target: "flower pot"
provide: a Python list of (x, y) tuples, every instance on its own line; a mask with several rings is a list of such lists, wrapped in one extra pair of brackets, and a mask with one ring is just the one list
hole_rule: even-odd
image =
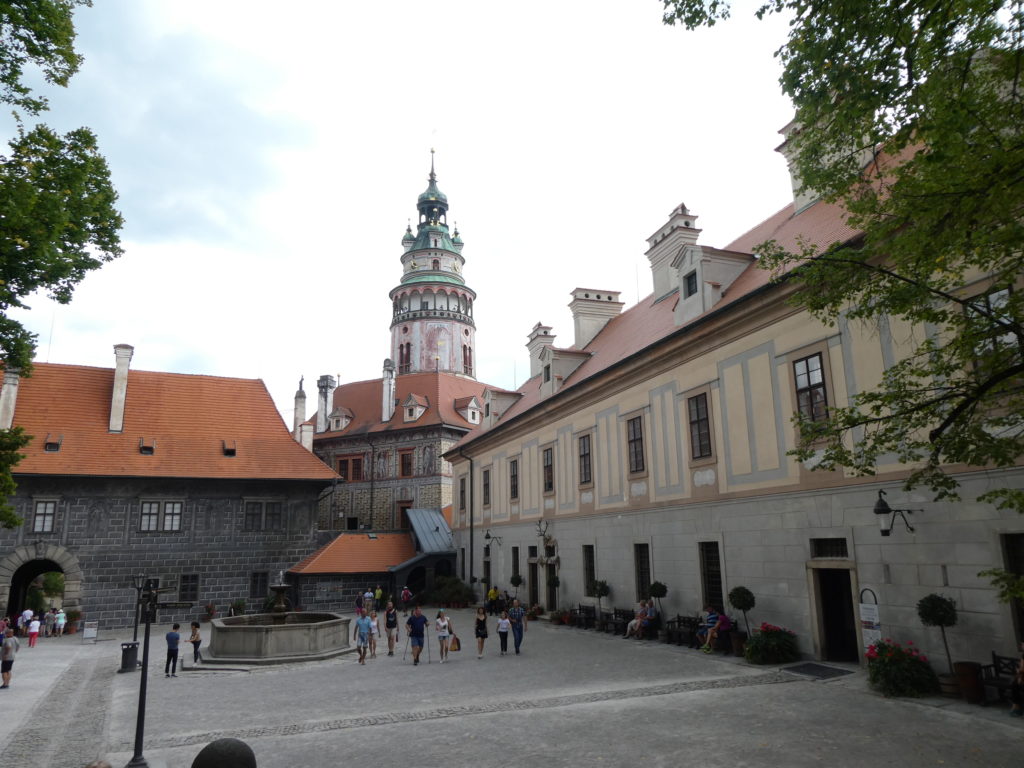
[(983, 704), (986, 699), (983, 685), (981, 679), (981, 664), (974, 662), (955, 662), (954, 667), (956, 678), (960, 692), (967, 702), (977, 704)]
[(937, 675), (939, 680), (940, 690), (940, 694), (945, 697), (952, 698), (960, 698), (961, 693), (959, 683), (956, 675), (942, 674)]
[(738, 657), (744, 657), (745, 645), (747, 640), (747, 636), (746, 632), (735, 630), (731, 631), (731, 639), (733, 654)]

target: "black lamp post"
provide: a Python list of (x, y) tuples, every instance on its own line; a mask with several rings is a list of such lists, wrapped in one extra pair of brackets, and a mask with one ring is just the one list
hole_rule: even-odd
[(141, 671), (134, 751), (132, 759), (126, 764), (125, 768), (149, 768), (149, 764), (143, 756), (143, 749), (149, 653), (150, 645), (150, 629), (156, 610), (157, 594), (153, 580), (146, 580), (144, 584), (144, 590), (140, 595), (141, 610), (144, 618), (144, 630), (143, 653)]
[(878, 498), (874, 506), (874, 513), (877, 517), (880, 527), (880, 532), (882, 536), (890, 536), (896, 519), (898, 515), (903, 521), (908, 531), (913, 533), (915, 529), (911, 525), (906, 515), (915, 512), (924, 512), (920, 509), (892, 509), (883, 498), (886, 494), (884, 490), (878, 489)]
[(136, 589), (137, 597), (135, 607), (135, 614), (133, 636), (133, 642), (138, 642), (138, 629), (140, 618), (140, 609), (142, 592), (145, 586), (145, 574), (138, 574), (132, 576), (133, 587)]

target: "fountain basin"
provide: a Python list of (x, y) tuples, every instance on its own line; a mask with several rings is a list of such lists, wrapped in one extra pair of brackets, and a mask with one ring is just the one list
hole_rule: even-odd
[(350, 650), (350, 619), (334, 613), (307, 613), (288, 612), (269, 614), (256, 614), (215, 619), (210, 622), (210, 637), (208, 646), (204, 651), (204, 661), (215, 663), (264, 664), (286, 663), (324, 659)]

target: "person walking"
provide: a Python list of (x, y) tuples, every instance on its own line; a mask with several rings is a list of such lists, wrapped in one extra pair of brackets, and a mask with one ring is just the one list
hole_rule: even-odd
[(497, 623), (497, 628), (500, 644), (500, 655), (506, 655), (508, 648), (508, 636), (511, 626), (511, 621), (509, 620), (507, 611), (503, 610)]
[(383, 595), (384, 597), (382, 588), (380, 584), (378, 584), (374, 592), (374, 609), (380, 611), (384, 608)]
[(487, 610), (491, 616), (497, 615), (497, 603), (499, 595), (499, 591), (495, 585), (492, 585), (488, 591), (486, 596), (487, 606)]
[(425, 638), (425, 629), (428, 622), (427, 617), (423, 616), (421, 608), (417, 606), (413, 609), (413, 613), (408, 619), (406, 624), (407, 632), (407, 636), (412, 649), (413, 660), (414, 666), (419, 664), (419, 657), (423, 649)]
[(390, 600), (387, 604), (385, 612), (385, 630), (387, 635), (388, 649), (388, 656), (394, 656), (394, 651), (398, 635), (398, 611)]
[(520, 649), (527, 626), (527, 619), (525, 610), (522, 608), (518, 599), (514, 599), (512, 607), (508, 612), (508, 617), (511, 623), (511, 627), (513, 635), (515, 652), (516, 656), (520, 654)]
[(33, 617), (34, 613), (32, 609), (26, 608), (21, 615), (21, 620), (19, 624), (22, 636), (26, 636), (28, 632), (28, 627)]
[(369, 585), (363, 595), (363, 608), (368, 613), (375, 609), (374, 598), (374, 594)]
[(380, 626), (377, 611), (373, 610), (370, 615), (371, 623), (371, 629), (369, 643), (370, 658), (376, 658), (376, 649), (378, 640), (380, 633)]
[(358, 617), (355, 623), (354, 632), (354, 637), (359, 657), (359, 664), (365, 665), (367, 652), (370, 643), (371, 627), (372, 623), (368, 614), (362, 613)]
[(28, 633), (29, 639), (29, 647), (34, 647), (36, 646), (41, 626), (41, 623), (38, 617), (34, 615), (30, 621)]
[(444, 609), (439, 609), (435, 623), (435, 630), (439, 641), (440, 657), (440, 663), (444, 663), (448, 657), (450, 636), (454, 631), (451, 620), (445, 614)]
[(56, 631), (57, 637), (62, 637), (63, 635), (67, 619), (66, 613), (62, 607), (56, 615), (55, 620)]
[(483, 607), (478, 607), (476, 611), (475, 624), (475, 636), (477, 641), (478, 655), (478, 659), (483, 658), (483, 653), (485, 641), (488, 636), (487, 623), (487, 615)]
[(194, 620), (191, 624), (191, 633), (189, 641), (193, 646), (193, 657), (194, 664), (198, 665), (202, 662), (202, 658), (200, 650), (201, 640), (200, 623)]
[(52, 608), (44, 614), (44, 636), (48, 638), (53, 636), (54, 632), (56, 615), (56, 608)]
[(407, 586), (404, 586), (400, 595), (403, 606), (403, 615), (408, 616), (410, 604), (413, 596), (411, 592)]
[(165, 664), (165, 677), (176, 677), (176, 672), (180, 635), (178, 631), (180, 628), (180, 623), (174, 623), (171, 630), (165, 636), (167, 644), (167, 656)]
[(0, 689), (5, 689), (9, 688), (12, 674), (12, 670), (16, 654), (20, 647), (20, 644), (13, 628), (9, 627), (5, 630), (3, 643), (0, 652), (0, 677), (2, 677), (2, 685), (0, 685)]

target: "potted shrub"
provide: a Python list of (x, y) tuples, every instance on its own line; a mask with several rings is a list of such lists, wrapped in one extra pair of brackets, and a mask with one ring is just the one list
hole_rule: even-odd
[(595, 595), (597, 598), (597, 626), (599, 631), (604, 631), (604, 626), (603, 615), (601, 607), (601, 603), (602, 599), (610, 594), (611, 590), (609, 584), (604, 580), (596, 580), (593, 585)]
[(82, 612), (75, 609), (70, 609), (65, 612), (66, 616), (66, 632), (69, 634), (75, 634), (78, 630), (79, 626), (79, 622), (82, 618)]
[(212, 601), (204, 606), (204, 612), (203, 621), (208, 622), (214, 618), (217, 611), (216, 606)]
[(517, 573), (518, 574), (513, 574), (510, 578), (510, 583), (515, 589), (514, 599), (518, 597), (518, 589), (524, 582), (522, 575)]
[(905, 647), (887, 638), (869, 646), (866, 655), (868, 662), (869, 681), (870, 685), (887, 697), (898, 696), (907, 696), (916, 697), (937, 692), (939, 688), (939, 680), (926, 657), (918, 652), (909, 641)]
[(757, 633), (750, 637), (745, 646), (745, 658), (752, 663), (759, 664), (777, 664), (786, 663), (798, 660), (800, 656), (795, 633), (787, 629), (766, 623), (762, 623)]
[(661, 599), (667, 595), (668, 588), (665, 584), (659, 581), (655, 581), (650, 584), (648, 591), (649, 597), (657, 600), (659, 616), (663, 614), (662, 608)]
[(730, 591), (728, 595), (729, 604), (735, 609), (743, 613), (746, 632), (740, 632), (736, 627), (731, 634), (734, 653), (737, 656), (743, 656), (745, 644), (750, 635), (747, 611), (752, 610), (756, 604), (756, 600), (752, 592), (744, 586), (737, 586)]
[(953, 665), (946, 635), (945, 628), (954, 626), (957, 622), (957, 612), (954, 599), (933, 593), (921, 599), (917, 605), (918, 616), (924, 626), (936, 626), (940, 628), (944, 649), (947, 657), (948, 673), (938, 675), (940, 688), (943, 695), (954, 697), (959, 697), (959, 688), (953, 670)]
[(231, 602), (230, 613), (233, 616), (240, 616), (245, 614), (247, 609), (247, 601), (243, 598), (239, 598)]

